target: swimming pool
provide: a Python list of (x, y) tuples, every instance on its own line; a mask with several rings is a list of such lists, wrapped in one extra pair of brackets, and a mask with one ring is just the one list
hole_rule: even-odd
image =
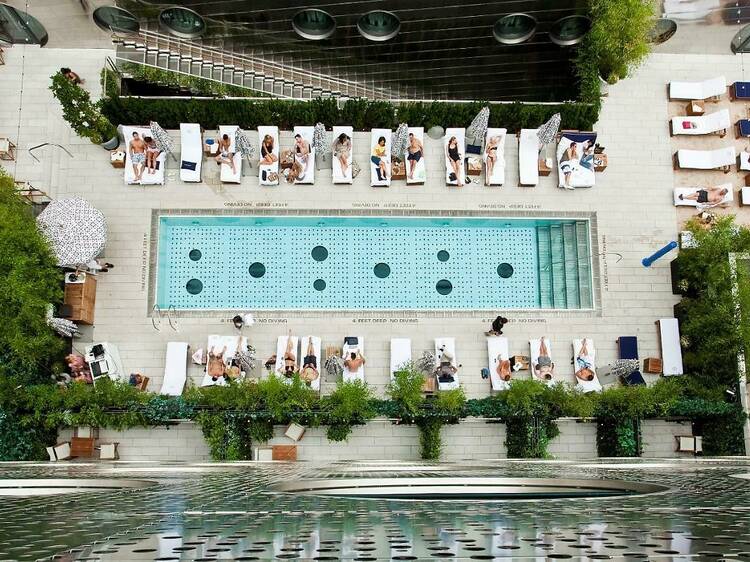
[(555, 219), (354, 217), (244, 216), (159, 216), (155, 302), (162, 308), (190, 309), (301, 310), (487, 310), (491, 309), (592, 308), (591, 263), (588, 221)]

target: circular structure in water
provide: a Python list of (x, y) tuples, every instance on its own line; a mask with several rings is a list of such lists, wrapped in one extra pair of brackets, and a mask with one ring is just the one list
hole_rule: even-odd
[(666, 18), (658, 18), (648, 34), (648, 40), (653, 44), (661, 44), (667, 41), (673, 37), (677, 31), (677, 23), (673, 20)]
[(48, 41), (48, 35), (43, 25), (34, 17), (29, 14), (4, 3), (0, 3), (0, 42), (6, 42), (12, 44), (33, 44), (44, 46)]
[(129, 479), (110, 479), (58, 478), (41, 478), (39, 479), (0, 479), (0, 497), (12, 496), (17, 497), (47, 496), (86, 492), (108, 492), (121, 489), (141, 489), (155, 485), (155, 482)]
[(312, 258), (316, 261), (321, 262), (326, 260), (328, 256), (328, 249), (323, 246), (317, 246), (312, 249), (311, 254)]
[(563, 18), (554, 23), (549, 34), (550, 40), (554, 43), (560, 46), (571, 46), (580, 43), (591, 27), (591, 21), (588, 17), (580, 15), (572, 15)]
[(257, 262), (253, 262), (249, 267), (249, 274), (254, 278), (259, 278), (263, 277), (266, 272), (266, 268), (263, 263)]
[(445, 250), (439, 250), (437, 254), (437, 259), (441, 262), (445, 262), (449, 260), (450, 256), (449, 252)]
[(514, 269), (512, 265), (508, 263), (502, 263), (497, 267), (497, 272), (500, 277), (506, 279), (511, 277), (514, 273)]
[(203, 35), (208, 26), (202, 16), (190, 9), (178, 6), (164, 9), (159, 15), (159, 25), (175, 36), (184, 39), (195, 39)]
[(533, 17), (527, 14), (521, 13), (512, 13), (504, 16), (495, 22), (493, 29), (493, 34), (496, 40), (502, 44), (513, 45), (525, 42), (533, 37), (537, 26), (537, 20)]
[(424, 477), (361, 478), (338, 478), (285, 482), (277, 485), (275, 490), (290, 493), (368, 499), (486, 501), (500, 501), (581, 498), (602, 498), (656, 493), (668, 490), (666, 486), (647, 483), (616, 480), (592, 479), (464, 477)]
[(108, 32), (114, 32), (135, 33), (140, 30), (140, 24), (136, 16), (124, 9), (114, 6), (100, 6), (94, 10), (92, 17), (95, 24), (101, 29)]
[(201, 259), (202, 255), (201, 251), (197, 249), (192, 249), (189, 253), (189, 259), (193, 261), (197, 261)]
[(318, 279), (314, 281), (313, 285), (314, 289), (318, 291), (322, 291), (325, 290), (326, 286), (326, 282), (322, 279)]
[(202, 291), (203, 287), (203, 283), (198, 279), (190, 279), (186, 285), (186, 290), (192, 295), (197, 295)]
[(453, 288), (452, 283), (448, 280), (444, 279), (437, 282), (436, 287), (437, 292), (442, 295), (446, 295), (450, 294)]
[(295, 32), (300, 36), (306, 39), (313, 40), (321, 40), (329, 38), (334, 34), (336, 27), (336, 23), (333, 17), (328, 13), (320, 9), (308, 8), (300, 11), (295, 14), (292, 19), (292, 26)]
[(360, 34), (368, 40), (380, 42), (389, 40), (396, 36), (400, 29), (400, 20), (396, 15), (390, 12), (381, 10), (376, 10), (367, 13), (361, 16), (357, 23), (357, 28)]
[(374, 266), (373, 270), (376, 277), (381, 278), (381, 279), (386, 278), (390, 275), (391, 271), (390, 266), (385, 263), (379, 263)]

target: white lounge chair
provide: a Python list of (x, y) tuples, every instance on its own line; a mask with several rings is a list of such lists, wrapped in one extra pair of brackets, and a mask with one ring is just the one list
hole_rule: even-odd
[(533, 339), (529, 341), (530, 348), (531, 370), (531, 374), (533, 379), (546, 383), (548, 385), (554, 384), (554, 361), (552, 364), (552, 378), (548, 379), (543, 379), (538, 376), (537, 371), (537, 367), (539, 360), (539, 354), (541, 341), (544, 340), (548, 351), (548, 355), (552, 360), (552, 354), (551, 345), (549, 339), (545, 337), (538, 339)]
[(740, 161), (739, 170), (746, 171), (750, 170), (750, 153), (747, 148), (739, 153), (739, 163)]
[[(332, 147), (332, 178), (334, 184), (353, 184), (352, 166), (353, 156), (353, 128), (349, 126), (334, 126), (332, 130), (332, 136), (333, 140)], [(347, 137), (351, 147), (348, 156), (345, 160), (347, 164), (345, 174), (342, 168), (342, 163), (339, 158), (333, 154), (337, 141), (342, 134)]]
[(242, 166), (243, 160), (242, 155), (237, 149), (235, 141), (235, 136), (238, 126), (219, 126), (219, 139), (222, 139), (224, 134), (228, 135), (230, 142), (230, 152), (234, 153), (233, 160), (235, 168), (234, 172), (229, 164), (222, 163), (220, 167), (220, 181), (224, 183), (241, 183)]
[[(558, 172), (558, 187), (565, 188), (578, 188), (593, 187), (595, 184), (594, 157), (592, 149), (597, 135), (591, 132), (590, 137), (582, 141), (579, 139), (587, 137), (585, 133), (574, 133), (571, 138), (563, 134), (558, 142), (556, 153)], [(571, 159), (567, 159), (569, 149), (574, 142), (576, 144), (575, 155)], [(588, 154), (584, 154), (584, 150), (588, 150)]]
[[(465, 164), (465, 128), (447, 128), (445, 131), (443, 152), (445, 164), (445, 172), (446, 184), (453, 186), (460, 186), (464, 185), (466, 181)], [(454, 137), (456, 141), (455, 150), (451, 150), (449, 147), (450, 142)], [(456, 165), (454, 169), (454, 161)], [(455, 160), (457, 155), (458, 160)]]
[(321, 379), (320, 375), (322, 367), (322, 353), (321, 338), (314, 336), (303, 336), (300, 341), (299, 364), (301, 370), (305, 363), (304, 359), (307, 355), (309, 344), (312, 343), (316, 365), (316, 369), (318, 372), (318, 377), (314, 380), (310, 382), (310, 388), (316, 391), (320, 391)]
[[(483, 153), (483, 160), (485, 164), (485, 184), (489, 186), (502, 186), (504, 182), (505, 172), (505, 160), (504, 153), (507, 130), (504, 128), (488, 128), (486, 135)], [(494, 163), (488, 164), (488, 151), (492, 145), (492, 153), (494, 157)], [(490, 175), (490, 164), (492, 168), (492, 172)]]
[[(207, 357), (212, 351), (216, 354), (221, 353), (224, 348), (226, 348), (223, 354), (224, 363), (228, 366), (230, 361), (240, 349), (243, 350), (247, 348), (247, 337), (232, 335), (225, 336), (215, 335), (209, 335), (206, 350)], [(228, 385), (224, 377), (219, 377), (214, 381), (208, 373), (208, 360), (201, 386), (221, 386)]]
[[(314, 131), (314, 127), (308, 126), (295, 126), (293, 130), (295, 146), (293, 152), (296, 165), (299, 171), (299, 174), (293, 183), (297, 184), (314, 184), (315, 178), (315, 162), (316, 152), (312, 143)], [(297, 153), (296, 147), (297, 139), (297, 135), (301, 137), (303, 142), (309, 146), (310, 152), (306, 158), (301, 154)]]
[[(369, 166), (371, 173), (371, 186), (376, 187), (389, 187), (391, 184), (391, 137), (392, 133), (390, 129), (372, 129), (371, 136)], [(385, 139), (385, 147), (379, 147), (379, 141), (381, 138)], [(383, 176), (383, 167), (385, 170), (385, 176)], [(382, 162), (383, 166), (375, 163)]]
[(503, 361), (509, 361), (508, 341), (506, 337), (487, 337), (488, 360), (489, 360), (488, 366), (490, 374), (491, 387), (493, 391), (500, 391), (508, 389), (510, 385), (509, 382), (501, 378), (498, 369)]
[(722, 8), (721, 0), (664, 0), (662, 7), (662, 17), (668, 19), (678, 22), (697, 22), (705, 19), (713, 13)]
[(439, 377), (437, 379), (438, 390), (449, 390), (456, 389), (460, 387), (458, 372), (459, 365), (456, 358), (455, 349), (455, 338), (443, 337), (441, 338), (436, 338), (434, 343), (435, 347), (435, 356), (436, 368), (440, 367), (440, 359), (443, 351), (448, 352), (452, 357), (451, 364), (457, 370), (453, 375), (453, 382), (440, 382)]
[(407, 338), (392, 338), (390, 341), (390, 377), (393, 381), (394, 374), (411, 361), (411, 339)]
[(122, 130), (125, 140), (125, 146), (126, 158), (124, 172), (124, 180), (126, 185), (160, 185), (164, 184), (166, 160), (167, 155), (166, 152), (161, 152), (157, 158), (156, 171), (152, 174), (147, 172), (145, 159), (143, 163), (143, 170), (140, 181), (135, 179), (136, 175), (132, 161), (132, 157), (130, 153), (130, 143), (133, 138), (133, 132), (137, 132), (142, 139), (148, 136), (152, 136), (150, 128), (146, 127), (128, 126), (123, 126)]
[(168, 342), (165, 363), (164, 376), (160, 393), (164, 395), (175, 396), (181, 396), (187, 379), (188, 343), (184, 342)]
[(669, 98), (673, 100), (706, 100), (708, 99), (717, 100), (726, 93), (727, 85), (726, 78), (722, 76), (698, 82), (675, 81), (669, 82)]
[[(406, 177), (406, 183), (413, 185), (424, 184), (426, 180), (426, 156), (424, 148), (424, 127), (409, 127), (407, 132), (411, 135), (423, 146), (418, 158), (414, 157), (410, 157), (409, 149), (405, 150), (404, 158)], [(413, 178), (411, 173), (412, 165), (414, 165)]]
[(279, 336), (277, 340), (276, 355), (276, 361), (274, 369), (274, 374), (279, 377), (285, 378), (285, 361), (284, 356), (286, 352), (288, 343), (291, 338), (292, 352), (295, 357), (295, 372), (299, 371), (300, 366), (299, 339), (297, 336), (286, 336)]
[[(358, 353), (364, 358), (364, 342), (361, 336), (347, 337), (343, 346), (342, 354), (345, 361), (350, 357), (351, 353)], [(351, 371), (344, 365), (343, 380), (347, 382), (358, 380), (365, 382), (365, 366), (363, 363), (357, 371)]]
[(181, 148), (180, 180), (186, 182), (200, 182), (203, 153), (203, 142), (200, 124), (188, 123), (180, 123)]
[(678, 319), (673, 318), (661, 319), (657, 321), (662, 358), (662, 372), (665, 376), (680, 375), (684, 373), (683, 367)]
[(736, 152), (734, 146), (727, 146), (722, 148), (711, 150), (695, 150), (681, 149), (676, 152), (676, 167), (680, 169), (722, 170), (728, 172), (731, 166), (736, 163)]
[(522, 129), (518, 137), (519, 175), (519, 184), (522, 186), (536, 186), (539, 181), (539, 140), (537, 134), (537, 129)]
[[(727, 206), (733, 202), (733, 185), (730, 183), (716, 186), (712, 188), (688, 187), (680, 187), (674, 188), (674, 206), (690, 206), (702, 209)], [(707, 201), (700, 203), (695, 199), (687, 199), (686, 197), (705, 192), (707, 196), (710, 190), (721, 190), (726, 188), (727, 192), (719, 203), (710, 203)]]
[[(274, 126), (258, 126), (259, 148), (259, 184), (266, 186), (275, 186), (279, 184), (279, 135), (278, 128)], [(270, 136), (273, 144), (268, 156), (264, 147), (264, 140), (267, 135)], [(264, 162), (264, 158), (271, 161)]]
[[(574, 374), (577, 384), (585, 393), (592, 392), (598, 392), (602, 390), (602, 386), (598, 378), (596, 370), (596, 352), (593, 340), (587, 338), (586, 340), (578, 339), (574, 339), (572, 343), (573, 348)], [(593, 372), (594, 378), (591, 380), (583, 380), (575, 374), (584, 367), (588, 367)], [(587, 353), (584, 355), (580, 355), (584, 340), (586, 343), (586, 349)], [(579, 355), (581, 359), (579, 362)]]
[(728, 130), (731, 126), (731, 120), (728, 108), (710, 114), (698, 116), (676, 116), (671, 119), (670, 124), (670, 130), (672, 135), (702, 135), (717, 134), (721, 137), (725, 136)]

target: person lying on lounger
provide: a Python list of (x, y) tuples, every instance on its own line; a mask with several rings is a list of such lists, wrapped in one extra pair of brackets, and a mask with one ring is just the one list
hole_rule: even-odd
[(461, 179), (460, 167), (461, 163), (461, 156), (459, 150), (457, 138), (453, 135), (449, 140), (446, 150), (446, 156), (455, 176), (458, 188), (464, 185)]
[(227, 134), (223, 134), (222, 138), (218, 141), (218, 153), (216, 157), (216, 160), (219, 165), (224, 164), (230, 165), (233, 174), (236, 174), (236, 169), (234, 161), (234, 155), (235, 153), (230, 150), (231, 146), (231, 140)]
[(341, 133), (334, 141), (332, 148), (333, 156), (339, 160), (342, 176), (346, 177), (348, 174), (349, 160), (351, 156), (351, 148), (352, 150), (351, 138), (345, 133)]
[(539, 354), (536, 365), (534, 367), (537, 377), (543, 380), (551, 380), (554, 369), (554, 364), (551, 360), (547, 347), (545, 337), (540, 340)]
[(496, 371), (501, 380), (506, 381), (511, 381), (511, 370), (510, 361), (507, 359), (503, 359), (502, 355), (498, 355), (496, 359), (497, 364)]
[(579, 379), (585, 381), (590, 381), (594, 379), (595, 375), (592, 362), (587, 349), (587, 340), (583, 339), (581, 347), (575, 361), (576, 369), (575, 376)]
[(274, 139), (272, 135), (266, 134), (263, 139), (261, 146), (261, 157), (260, 164), (272, 164), (278, 160), (278, 158), (274, 153)]
[(453, 358), (452, 354), (443, 348), (440, 349), (441, 354), (439, 359), (439, 363), (435, 370), (435, 374), (439, 383), (451, 383), (455, 381), (455, 375), (458, 370), (453, 364)]
[(316, 356), (312, 338), (309, 338), (306, 354), (303, 359), (303, 366), (299, 376), (305, 382), (310, 383), (318, 378), (319, 376), (317, 361), (317, 356)]
[(344, 361), (344, 366), (351, 372), (357, 372), (361, 366), (365, 364), (365, 359), (363, 355), (357, 350), (350, 353), (349, 357)]
[(220, 377), (223, 377), (226, 371), (226, 367), (224, 358), (224, 354), (227, 348), (224, 346), (220, 353), (216, 354), (213, 347), (209, 350), (207, 366), (207, 373), (215, 383)]
[(586, 140), (582, 146), (580, 162), (580, 166), (593, 172), (594, 170), (594, 148), (593, 144), (591, 140)]
[(693, 200), (700, 204), (716, 205), (722, 203), (728, 192), (727, 188), (710, 187), (706, 189), (698, 189), (694, 192), (686, 195), (682, 194), (678, 195), (680, 200)]
[(560, 160), (560, 170), (564, 176), (564, 187), (567, 189), (574, 189), (570, 185), (570, 179), (573, 169), (573, 163), (579, 159), (577, 148), (577, 144), (573, 142), (563, 153)]
[(410, 167), (409, 172), (409, 179), (414, 179), (414, 175), (416, 167), (423, 156), (423, 146), (420, 140), (415, 137), (413, 133), (408, 133), (409, 143), (407, 149), (408, 154), (407, 159)]
[(143, 172), (145, 168), (146, 156), (146, 144), (137, 131), (132, 132), (132, 139), (129, 143), (129, 151), (136, 181), (140, 181)]
[(278, 372), (288, 378), (292, 377), (296, 369), (296, 355), (293, 349), (293, 340), (290, 334), (287, 339), (287, 344), (283, 358), (284, 362), (283, 367)]
[(155, 174), (157, 165), (157, 160), (161, 152), (153, 138), (149, 136), (145, 136), (143, 140), (145, 141), (146, 145), (146, 166), (149, 174)]
[(497, 161), (498, 157), (497, 151), (501, 136), (493, 136), (488, 141), (485, 149), (486, 165), (486, 170), (485, 185), (489, 186), (494, 172), (494, 167)]
[(373, 148), (371, 156), (371, 162), (375, 165), (378, 181), (384, 181), (388, 179), (388, 172), (385, 159), (386, 155), (386, 140), (384, 136), (379, 137), (377, 145)]
[(295, 157), (302, 165), (306, 167), (311, 152), (310, 143), (303, 138), (300, 134), (296, 134), (294, 138), (295, 140)]

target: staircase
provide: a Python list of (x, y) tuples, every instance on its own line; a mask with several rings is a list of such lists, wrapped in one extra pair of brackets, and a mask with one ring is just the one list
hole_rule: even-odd
[(540, 308), (545, 309), (570, 309), (593, 308), (593, 298), (588, 223), (584, 221), (572, 221), (537, 226), (537, 240), (539, 267)]
[(245, 88), (275, 97), (293, 99), (311, 99), (321, 97), (382, 99), (397, 99), (403, 96), (401, 92), (369, 86), (359, 82), (275, 62), (204, 46), (191, 41), (183, 40), (152, 31), (143, 30), (133, 34), (113, 33), (112, 38), (116, 48), (116, 60), (133, 62)]

